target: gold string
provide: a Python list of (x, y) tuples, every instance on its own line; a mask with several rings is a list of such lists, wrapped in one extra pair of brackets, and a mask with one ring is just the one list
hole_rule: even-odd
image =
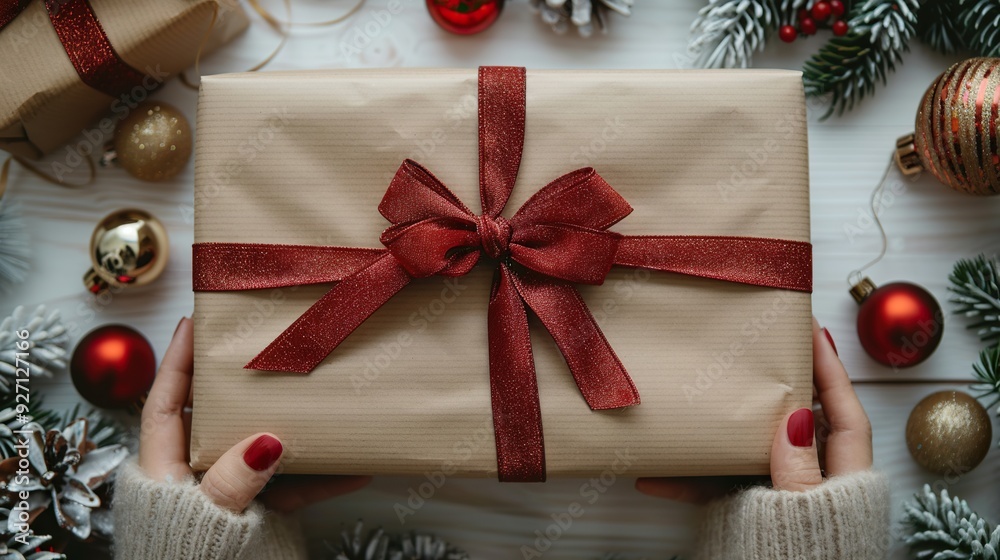
[(81, 183), (76, 183), (68, 182), (47, 173), (28, 161), (18, 156), (11, 155), (4, 162), (0, 170), (0, 198), (2, 198), (7, 189), (9, 173), (12, 161), (16, 161), (26, 169), (36, 176), (49, 183), (60, 186), (69, 187), (81, 187), (90, 185), (96, 180), (96, 168), (93, 161), (89, 158), (83, 158), (87, 163), (89, 170), (89, 174), (87, 180)]
[[(247, 3), (266, 21), (273, 27), (278, 28), (285, 26), (289, 27), (296, 26), (321, 27), (332, 25), (342, 22), (350, 17), (354, 14), (365, 4), (366, 0), (358, 0), (352, 8), (343, 14), (335, 18), (329, 20), (318, 22), (292, 22), (289, 14), (288, 20), (280, 20), (260, 5), (259, 0), (247, 0)], [(286, 0), (286, 5), (288, 4), (288, 0)], [(286, 11), (290, 12), (290, 8)]]
[[(277, 47), (264, 60), (245, 71), (254, 72), (259, 70), (268, 64), (282, 51), (286, 44), (289, 36), (288, 29), (294, 26), (320, 27), (333, 25), (344, 21), (353, 15), (365, 4), (366, 0), (358, 0), (352, 8), (340, 16), (329, 20), (318, 22), (297, 22), (291, 21), (291, 0), (283, 0), (287, 19), (281, 20), (261, 5), (258, 0), (247, 0), (248, 5), (265, 21), (265, 23), (282, 37)], [(217, 21), (219, 8), (216, 2), (210, 24), (199, 45), (195, 60), (195, 75), (200, 76), (200, 60), (211, 33)], [(197, 91), (200, 85), (194, 83), (187, 77), (186, 72), (182, 72), (179, 77), (183, 85)]]
[(883, 225), (879, 217), (879, 213), (876, 207), (876, 200), (880, 200), (885, 187), (886, 181), (895, 161), (895, 152), (890, 158), (887, 166), (880, 180), (871, 195), (870, 204), (874, 221), (878, 228), (881, 238), (881, 246), (879, 254), (873, 259), (864, 265), (850, 272), (847, 280), (849, 285), (852, 287), (861, 281), (863, 271), (878, 263), (885, 255), (887, 251), (887, 236)]

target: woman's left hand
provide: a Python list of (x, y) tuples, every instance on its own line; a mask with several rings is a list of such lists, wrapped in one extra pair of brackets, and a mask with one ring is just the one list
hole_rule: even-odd
[[(268, 508), (283, 512), (289, 512), (323, 500), (359, 489), (370, 482), (370, 477), (344, 476), (283, 476), (264, 490), (280, 461), (282, 446), (275, 436), (268, 434), (256, 434), (237, 444), (220, 458), (202, 477), (200, 488), (216, 505), (240, 513), (260, 494), (260, 499)], [(138, 465), (153, 480), (179, 480), (194, 475), (189, 463), (190, 411), (192, 395), (191, 390), (193, 370), (193, 325), (191, 319), (183, 318), (178, 325), (160, 367), (143, 409)]]

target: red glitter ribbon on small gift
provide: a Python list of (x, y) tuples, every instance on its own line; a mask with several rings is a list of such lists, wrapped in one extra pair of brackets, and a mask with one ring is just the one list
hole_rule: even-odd
[[(44, 0), (49, 19), (74, 69), (85, 84), (112, 97), (116, 97), (143, 83), (145, 75), (124, 61), (115, 50), (92, 8), (88, 0)], [(0, 30), (10, 23), (30, 4), (30, 0), (0, 0)]]
[(811, 291), (811, 244), (803, 242), (767, 238), (704, 236), (626, 236), (607, 230), (633, 210), (624, 199), (590, 167), (572, 171), (541, 188), (508, 220), (501, 215), (516, 182), (524, 139), (526, 81), (524, 68), (484, 67), (479, 70), (479, 178), (483, 213), (477, 216), (428, 170), (410, 159), (403, 162), (379, 205), (379, 211), (392, 225), (381, 234), (382, 249), (227, 243), (194, 244), (194, 290), (199, 291), (231, 291), (330, 282), (339, 282), (245, 367), (256, 370), (309, 372), (382, 305), (414, 279), (435, 275), (458, 276), (468, 273), (485, 253), (497, 262), (488, 308), (489, 370), (499, 480), (504, 481), (544, 481), (545, 466), (540, 407), (526, 309), (530, 309), (554, 339), (587, 403), (593, 411), (639, 405), (639, 393), (573, 284), (601, 284), (613, 265), (634, 267), (805, 292)]

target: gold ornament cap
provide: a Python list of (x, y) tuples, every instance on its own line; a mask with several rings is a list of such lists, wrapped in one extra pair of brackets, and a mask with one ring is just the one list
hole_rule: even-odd
[(904, 175), (909, 176), (917, 175), (925, 169), (920, 159), (916, 150), (914, 133), (910, 133), (897, 139), (894, 158), (897, 165), (900, 170)]
[(856, 301), (859, 304), (863, 303), (867, 297), (877, 289), (877, 285), (868, 277), (864, 277), (850, 288), (849, 292)]
[(146, 211), (135, 209), (122, 209), (108, 215), (98, 223), (91, 237), (90, 248), (91, 268), (84, 274), (83, 281), (87, 290), (96, 295), (111, 289), (148, 284), (157, 278), (165, 267), (169, 253), (169, 243), (167, 233), (161, 222)]

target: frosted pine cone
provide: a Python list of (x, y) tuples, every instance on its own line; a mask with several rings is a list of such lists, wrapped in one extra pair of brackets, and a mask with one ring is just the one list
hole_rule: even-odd
[[(66, 355), (67, 333), (57, 310), (47, 314), (44, 306), (40, 306), (27, 314), (22, 306), (18, 306), (12, 314), (0, 323), (0, 393), (12, 393), (18, 368), (25, 368), (26, 361), (30, 376), (41, 376), (50, 377), (53, 371), (66, 368)], [(22, 341), (18, 333), (27, 330), (27, 337), (22, 340), (28, 343), (27, 351), (18, 348), (17, 343)], [(17, 353), (22, 353), (19, 365)]]
[(607, 33), (607, 23), (610, 10), (625, 16), (630, 16), (634, 0), (530, 0), (532, 8), (540, 14), (543, 22), (551, 26), (556, 33), (563, 34), (573, 25), (581, 36), (588, 37), (593, 34), (595, 23), (602, 33)]
[(470, 560), (468, 555), (445, 541), (432, 535), (412, 533), (398, 537), (392, 537), (386, 534), (382, 528), (375, 529), (365, 533), (363, 521), (359, 520), (352, 528), (342, 530), (339, 543), (331, 547), (333, 553), (332, 560)]

